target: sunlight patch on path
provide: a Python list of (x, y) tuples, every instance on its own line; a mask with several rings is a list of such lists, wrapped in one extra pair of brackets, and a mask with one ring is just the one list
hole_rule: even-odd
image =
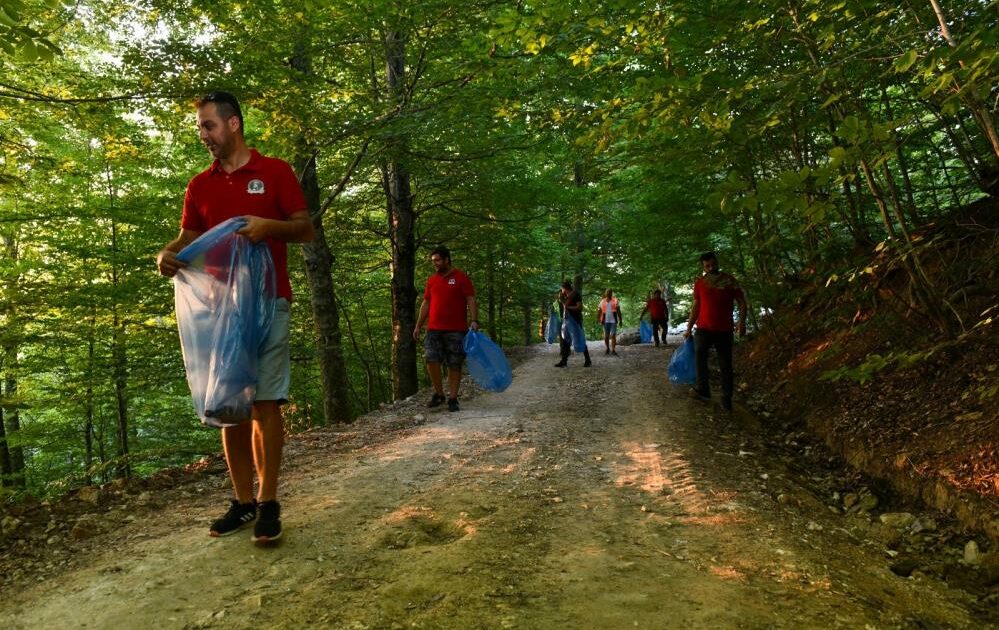
[(708, 500), (699, 489), (690, 470), (690, 465), (679, 453), (668, 451), (664, 456), (659, 450), (664, 447), (658, 444), (640, 444), (636, 442), (625, 442), (621, 448), (622, 454), (628, 458), (628, 463), (619, 467), (614, 481), (617, 486), (629, 486), (638, 488), (656, 497), (668, 496), (677, 503), (689, 514), (703, 514), (707, 512)]

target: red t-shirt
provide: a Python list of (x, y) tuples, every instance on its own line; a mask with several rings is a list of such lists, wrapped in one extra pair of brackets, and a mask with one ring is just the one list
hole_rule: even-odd
[(650, 319), (654, 321), (665, 319), (667, 306), (666, 301), (662, 298), (652, 298), (647, 301), (646, 308), (650, 316)]
[[(248, 163), (232, 173), (226, 173), (217, 160), (207, 169), (190, 180), (186, 191), (181, 225), (183, 229), (203, 232), (232, 217), (250, 215), (284, 221), (294, 213), (308, 208), (297, 178), (289, 164), (279, 159), (262, 156), (255, 150), (251, 150), (251, 157)], [(269, 237), (266, 241), (274, 262), (277, 280), (277, 295), (291, 301), (292, 294), (287, 269), (287, 242)]]
[(721, 272), (715, 275), (705, 275), (696, 280), (694, 286), (694, 297), (700, 303), (696, 322), (698, 329), (716, 332), (730, 332), (734, 330), (733, 317), (733, 309), (735, 301), (742, 297), (743, 293), (735, 278), (729, 274)]
[(435, 272), (427, 281), (424, 296), (429, 305), (428, 330), (443, 331), (464, 331), (468, 328), (467, 315), (467, 297), (475, 295), (474, 287), (470, 279), (460, 269), (452, 268), (446, 276)]

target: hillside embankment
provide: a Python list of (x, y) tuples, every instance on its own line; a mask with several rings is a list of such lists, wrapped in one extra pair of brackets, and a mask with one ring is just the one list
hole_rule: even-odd
[(830, 274), (796, 278), (786, 302), (738, 352), (741, 386), (770, 435), (782, 440), (800, 430), (820, 436), (827, 446), (856, 469), (882, 482), (886, 489), (953, 516), (962, 524), (997, 543), (999, 536), (999, 302), (999, 204), (992, 198), (970, 206), (961, 214), (915, 235), (910, 257), (916, 255), (954, 330), (941, 331), (919, 304), (905, 270), (905, 252), (882, 251), (830, 281)]

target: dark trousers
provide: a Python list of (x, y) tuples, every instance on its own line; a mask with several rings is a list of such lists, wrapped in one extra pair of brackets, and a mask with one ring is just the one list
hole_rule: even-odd
[(660, 327), (662, 330), (662, 340), (665, 344), (668, 327), (668, 320), (664, 318), (662, 319), (655, 319), (651, 320), (654, 341), (656, 346), (660, 346)]
[[(568, 358), (572, 352), (572, 342), (561, 336), (559, 336), (560, 342), (561, 361), (563, 364), (567, 362)], [(590, 362), (590, 356), (586, 348), (583, 353), (586, 362)]]
[(733, 374), (732, 351), (734, 338), (733, 331), (725, 332), (707, 331), (698, 329), (694, 334), (697, 376), (695, 389), (701, 394), (707, 398), (710, 394), (708, 364), (708, 357), (709, 351), (712, 346), (716, 348), (721, 371), (722, 398), (723, 404), (730, 403), (732, 399), (734, 378)]

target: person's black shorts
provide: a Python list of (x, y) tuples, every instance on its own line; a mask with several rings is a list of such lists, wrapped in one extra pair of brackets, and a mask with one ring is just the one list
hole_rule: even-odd
[(462, 331), (428, 331), (424, 343), (427, 363), (440, 363), (446, 365), (450, 368), (461, 368), (465, 357), (463, 344), (466, 333)]

